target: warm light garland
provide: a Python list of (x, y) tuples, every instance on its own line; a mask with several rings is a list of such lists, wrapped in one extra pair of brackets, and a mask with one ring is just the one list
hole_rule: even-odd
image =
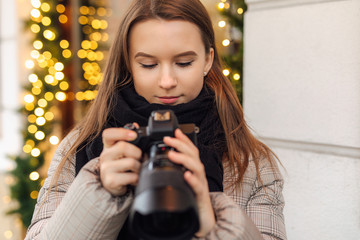
[(97, 96), (96, 86), (102, 81), (102, 75), (101, 66), (106, 56), (106, 52), (104, 49), (104, 44), (108, 41), (109, 37), (105, 30), (108, 28), (108, 23), (104, 18), (111, 16), (111, 10), (107, 9), (103, 6), (94, 7), (89, 4), (83, 4), (79, 10), (80, 15), (78, 19), (79, 24), (82, 26), (82, 33), (83, 39), (81, 43), (81, 49), (78, 50), (77, 55), (81, 60), (83, 73), (83, 77), (79, 85), (80, 90), (75, 95), (75, 99), (79, 101), (91, 101)]

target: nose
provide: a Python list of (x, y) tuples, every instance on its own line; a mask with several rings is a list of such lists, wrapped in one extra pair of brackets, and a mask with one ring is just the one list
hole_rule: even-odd
[(159, 82), (159, 86), (164, 89), (171, 89), (177, 86), (177, 81), (175, 75), (171, 69), (172, 68), (165, 67), (167, 68), (162, 69), (160, 78)]

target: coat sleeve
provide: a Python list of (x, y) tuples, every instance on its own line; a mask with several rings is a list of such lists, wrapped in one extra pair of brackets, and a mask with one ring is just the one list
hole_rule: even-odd
[(115, 239), (124, 223), (129, 212), (130, 206), (133, 198), (131, 193), (125, 195), (120, 197), (114, 197), (102, 187), (96, 170), (99, 159), (93, 159), (86, 164), (75, 178), (75, 158), (69, 159), (62, 169), (59, 179), (56, 186), (50, 188), (50, 183), (59, 164), (64, 155), (71, 145), (75, 134), (71, 134), (62, 141), (55, 153), (49, 168), (48, 176), (44, 184), (39, 193), (38, 200), (34, 211), (33, 218), (26, 235), (25, 240), (62, 239)]
[[(270, 161), (265, 158), (263, 158), (258, 161), (258, 167), (260, 175), (258, 179), (255, 162), (251, 160), (240, 184), (234, 187), (232, 186), (233, 180), (231, 172), (230, 165), (225, 162), (224, 169), (224, 187), (226, 195), (230, 197), (233, 202), (239, 207), (241, 212), (246, 214), (246, 219), (250, 219), (252, 223), (245, 221), (238, 223), (241, 228), (248, 228), (245, 226), (256, 226), (256, 230), (261, 236), (250, 238), (245, 238), (240, 235), (238, 237), (230, 238), (228, 239), (252, 239), (275, 240), (287, 240), (283, 214), (284, 202), (282, 191), (284, 182), (282, 176), (276, 163), (270, 164)], [(232, 214), (241, 214), (237, 212), (234, 212), (229, 214), (228, 218), (232, 218)]]
[(242, 209), (228, 196), (222, 192), (211, 192), (210, 196), (216, 219), (216, 224), (212, 230), (208, 234), (205, 238), (200, 239), (204, 240), (262, 240), (260, 233), (252, 221)]
[(264, 240), (287, 240), (283, 210), (285, 204), (282, 192), (284, 182), (276, 163), (272, 164), (268, 160), (264, 159), (259, 162), (260, 179), (254, 176), (255, 181), (253, 181), (251, 193), (247, 201), (245, 210), (248, 216), (250, 217), (261, 233)]

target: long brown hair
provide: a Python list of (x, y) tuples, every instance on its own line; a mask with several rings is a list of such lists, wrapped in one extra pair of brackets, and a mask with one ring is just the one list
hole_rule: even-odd
[(100, 134), (107, 118), (111, 107), (114, 102), (114, 90), (127, 84), (132, 80), (130, 69), (128, 46), (129, 46), (128, 37), (132, 27), (136, 23), (150, 19), (158, 18), (166, 20), (182, 20), (190, 22), (198, 26), (207, 53), (209, 53), (210, 48), (214, 48), (214, 59), (212, 67), (205, 79), (205, 84), (215, 92), (216, 103), (219, 115), (224, 129), (227, 142), (227, 151), (224, 157), (230, 165), (231, 172), (232, 186), (240, 183), (251, 158), (255, 163), (258, 177), (260, 177), (258, 164), (261, 156), (269, 160), (272, 165), (274, 162), (274, 155), (268, 147), (256, 139), (251, 133), (245, 122), (242, 108), (235, 92), (229, 80), (223, 75), (220, 60), (216, 49), (214, 33), (209, 15), (204, 7), (199, 0), (133, 0), (121, 23), (110, 52), (107, 66), (105, 70), (103, 80), (99, 87), (98, 94), (85, 117), (76, 127), (79, 131), (79, 135), (60, 163), (53, 180), (56, 182), (64, 165), (69, 157), (74, 155), (79, 147), (83, 142), (88, 141)]

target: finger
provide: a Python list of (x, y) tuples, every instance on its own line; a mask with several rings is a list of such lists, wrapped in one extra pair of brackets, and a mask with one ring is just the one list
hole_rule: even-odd
[(102, 183), (105, 188), (109, 191), (113, 193), (114, 192), (122, 192), (124, 188), (128, 185), (132, 185), (137, 184), (139, 175), (137, 173), (129, 172), (124, 172), (126, 173), (122, 173), (112, 174), (107, 176), (102, 179)]
[(189, 144), (195, 145), (194, 144), (189, 137), (185, 134), (179, 129), (176, 129), (175, 132), (175, 137)]
[(132, 158), (125, 158), (118, 161), (111, 161), (105, 162), (100, 165), (101, 171), (102, 173), (107, 174), (112, 173), (131, 172), (139, 173), (140, 172), (141, 164), (139, 161)]
[(188, 183), (195, 193), (197, 197), (198, 197), (202, 196), (203, 190), (204, 189), (202, 183), (199, 178), (197, 178), (194, 174), (189, 171), (186, 171), (184, 174), (184, 178), (187, 183)]
[(191, 142), (185, 142), (181, 139), (169, 137), (164, 137), (163, 141), (164, 141), (165, 144), (176, 149), (177, 151), (190, 155), (194, 157), (198, 157), (199, 154), (198, 151), (197, 147)]
[(182, 153), (174, 151), (169, 151), (168, 154), (168, 158), (173, 162), (179, 164), (183, 166), (187, 169), (195, 173), (195, 174), (200, 176), (204, 171), (203, 169), (204, 167), (200, 160), (196, 161), (192, 157)]
[(100, 156), (100, 161), (104, 162), (105, 161), (112, 161), (121, 159), (125, 157), (133, 158), (136, 159), (140, 159), (142, 153), (140, 149), (136, 146), (130, 143), (122, 141), (120, 141), (109, 147), (103, 150)]
[(119, 141), (121, 142), (118, 142), (114, 145), (113, 146), (114, 151), (120, 153), (122, 157), (127, 157), (136, 159), (140, 159), (142, 154), (142, 152), (139, 147), (131, 143), (123, 141)]
[(109, 129), (105, 129), (102, 134), (102, 140), (105, 148), (109, 147), (115, 144), (116, 142), (121, 141), (131, 141), (135, 140), (137, 136), (136, 132), (133, 131), (128, 129), (122, 128), (107, 128)]

